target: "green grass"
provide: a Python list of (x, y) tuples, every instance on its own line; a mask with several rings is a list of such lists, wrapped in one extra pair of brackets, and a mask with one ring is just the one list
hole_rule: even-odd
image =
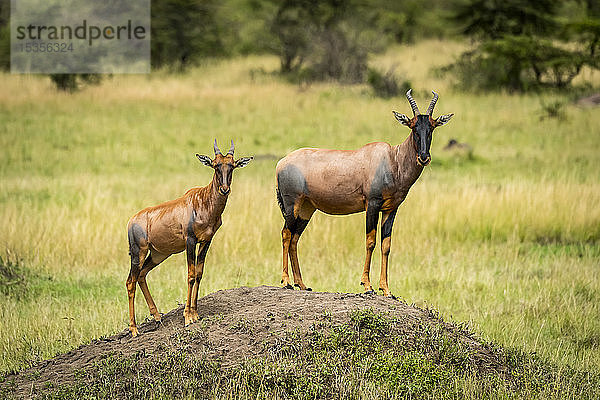
[[(141, 208), (180, 196), (190, 187), (206, 185), (212, 173), (196, 161), (195, 152), (211, 155), (213, 137), (223, 146), (234, 138), (237, 156), (267, 154), (281, 156), (301, 146), (353, 149), (372, 141), (402, 142), (409, 132), (395, 121), (390, 111), (410, 112), (405, 97), (384, 100), (371, 97), (368, 87), (317, 84), (302, 90), (260, 70), (275, 71), (279, 63), (271, 57), (251, 57), (203, 65), (184, 75), (117, 76), (71, 95), (56, 92), (46, 77), (0, 74), (0, 221), (0, 242), (3, 266), (17, 265), (23, 277), (19, 290), (0, 290), (0, 371), (18, 369), (104, 335), (127, 328), (127, 299), (124, 283), (129, 267), (126, 233), (127, 219)], [(566, 119), (541, 118), (544, 104), (565, 99), (560, 95), (467, 94), (455, 91), (444, 81), (427, 73), (430, 68), (448, 62), (464, 45), (432, 41), (412, 47), (398, 47), (373, 62), (383, 65), (399, 62), (414, 86), (413, 94), (423, 109), (428, 105), (431, 88), (441, 94), (435, 114), (455, 112), (452, 122), (436, 131), (432, 151), (433, 160), (399, 210), (394, 228), (389, 280), (392, 292), (410, 302), (430, 306), (458, 321), (467, 321), (488, 340), (537, 355), (555, 365), (593, 370), (600, 368), (600, 270), (600, 143), (598, 110), (566, 106)], [(280, 232), (282, 220), (274, 195), (274, 160), (262, 159), (235, 173), (230, 199), (207, 258), (200, 294), (242, 285), (279, 284), (280, 275)], [(298, 247), (305, 283), (319, 291), (360, 291), (359, 281), (364, 255), (364, 215), (334, 217), (316, 214)], [(173, 256), (149, 275), (149, 287), (161, 311), (168, 311), (185, 299), (185, 263), (183, 255)], [(451, 137), (470, 144), (474, 150), (472, 160), (447, 154), (441, 149)], [(139, 320), (149, 314), (141, 295), (135, 299)], [(379, 255), (375, 253), (372, 279), (379, 274)], [(599, 76), (587, 73), (586, 77), (598, 87)]]

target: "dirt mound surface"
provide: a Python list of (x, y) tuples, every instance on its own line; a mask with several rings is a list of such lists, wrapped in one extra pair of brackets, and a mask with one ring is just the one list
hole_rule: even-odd
[(194, 354), (218, 361), (222, 369), (238, 365), (248, 359), (267, 356), (278, 347), (291, 331), (299, 335), (317, 329), (327, 329), (349, 323), (351, 316), (359, 310), (368, 310), (387, 315), (397, 321), (394, 335), (405, 335), (408, 340), (418, 340), (418, 336), (435, 328), (469, 349), (470, 362), (479, 372), (504, 376), (507, 371), (500, 351), (483, 343), (459, 325), (442, 321), (435, 312), (418, 308), (397, 300), (374, 295), (294, 291), (275, 287), (262, 286), (250, 288), (245, 287), (215, 292), (199, 300), (198, 308), (201, 321), (184, 328), (183, 307), (175, 309), (164, 315), (161, 324), (150, 321), (139, 324), (140, 335), (133, 339), (127, 329), (115, 335), (99, 339), (39, 364), (32, 368), (8, 375), (0, 386), (19, 397), (28, 397), (49, 387), (72, 384), (82, 372), (110, 357), (157, 357), (182, 348)]

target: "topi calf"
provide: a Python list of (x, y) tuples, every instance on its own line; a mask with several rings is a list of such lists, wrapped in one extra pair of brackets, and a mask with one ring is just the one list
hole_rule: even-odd
[[(130, 219), (128, 225), (129, 250), (131, 258), (131, 268), (126, 283), (129, 300), (130, 330), (133, 336), (138, 336), (138, 330), (136, 325), (134, 303), (137, 282), (138, 283), (151, 313), (156, 321), (161, 321), (161, 316), (150, 294), (145, 275), (171, 255), (185, 251), (187, 256), (188, 274), (187, 284), (188, 288), (184, 314), (185, 326), (198, 320), (197, 303), (198, 289), (203, 272), (205, 258), (213, 236), (221, 225), (221, 217), (227, 202), (234, 169), (244, 167), (251, 161), (253, 157), (244, 157), (234, 161), (234, 145), (232, 140), (230, 149), (226, 155), (222, 155), (215, 138), (214, 147), (215, 157), (211, 160), (210, 156), (195, 154), (204, 165), (215, 169), (212, 181), (205, 187), (190, 189), (180, 198), (141, 210)], [(196, 248), (199, 244), (199, 251), (196, 258)]]

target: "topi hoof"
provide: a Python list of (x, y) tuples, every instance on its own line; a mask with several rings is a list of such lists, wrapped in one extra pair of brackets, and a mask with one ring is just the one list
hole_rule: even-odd
[(298, 284), (294, 284), (294, 286), (299, 288), (301, 290), (312, 291), (312, 289), (307, 287), (306, 286), (303, 290), (302, 287)]

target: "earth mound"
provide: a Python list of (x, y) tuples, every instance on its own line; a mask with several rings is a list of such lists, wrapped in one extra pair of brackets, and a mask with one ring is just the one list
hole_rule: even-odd
[[(201, 320), (185, 328), (181, 306), (164, 315), (161, 323), (147, 321), (139, 325), (140, 335), (133, 339), (127, 329), (112, 336), (101, 338), (28, 369), (5, 376), (0, 386), (0, 394), (22, 398), (70, 393), (74, 398), (92, 393), (97, 396), (128, 398), (144, 397), (139, 390), (146, 385), (158, 388), (157, 397), (185, 396), (216, 397), (215, 386), (226, 387), (225, 379), (243, 380), (244, 384), (270, 387), (285, 397), (293, 397), (295, 391), (313, 391), (316, 397), (324, 397), (339, 378), (340, 371), (355, 370), (357, 385), (382, 380), (401, 385), (404, 372), (411, 378), (425, 372), (424, 379), (444, 379), (446, 369), (468, 371), (475, 376), (490, 376), (511, 386), (512, 375), (503, 350), (482, 342), (462, 325), (443, 321), (435, 311), (415, 307), (404, 302), (376, 295), (298, 291), (266, 286), (237, 288), (215, 292), (199, 299), (198, 308)], [(413, 388), (399, 394), (418, 394), (420, 389)], [(287, 380), (291, 374), (299, 379), (292, 382)], [(168, 380), (168, 386), (160, 386), (161, 380)]]

